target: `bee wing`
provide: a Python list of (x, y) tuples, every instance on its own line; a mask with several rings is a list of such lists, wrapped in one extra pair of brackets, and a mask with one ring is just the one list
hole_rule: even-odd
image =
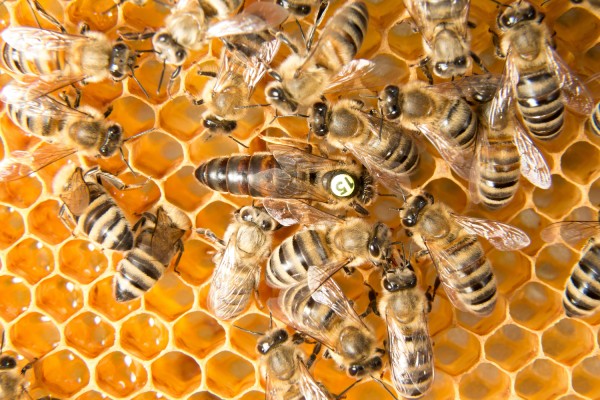
[(313, 225), (333, 223), (337, 223), (341, 221), (338, 217), (322, 211), (302, 201), (290, 199), (282, 199), (264, 198), (263, 205), (271, 217), (278, 221), (282, 226), (290, 226), (295, 224), (308, 225)]
[(427, 317), (425, 312), (420, 313), (418, 317), (420, 321), (419, 325), (424, 327), (424, 334), (412, 334), (408, 331), (409, 337), (403, 330), (403, 325), (394, 315), (392, 310), (388, 307), (385, 314), (388, 336), (388, 349), (393, 381), (396, 388), (403, 394), (411, 393), (414, 386), (420, 386), (421, 382), (429, 377), (433, 377), (434, 372), (433, 367), (433, 350), (427, 327)]
[(65, 190), (58, 195), (73, 215), (81, 215), (89, 205), (90, 201), (90, 194), (88, 186), (85, 181), (81, 169), (79, 169), (73, 174), (68, 183), (69, 185), (68, 190)]
[[(434, 22), (429, 21), (430, 15), (439, 13), (438, 9), (433, 11), (432, 7), (440, 7), (438, 2), (430, 2), (418, 0), (405, 0), (404, 2), (409, 13), (417, 25), (425, 40), (430, 44), (433, 40), (438, 24)], [(458, 32), (464, 37), (467, 33), (467, 22), (469, 10), (469, 1), (461, 0), (451, 0), (446, 2), (443, 7), (448, 7), (448, 15), (458, 15), (457, 18), (458, 23), (452, 24)]]
[(256, 86), (268, 70), (270, 64), (280, 47), (280, 42), (276, 37), (273, 40), (267, 41), (262, 44), (256, 54), (253, 55), (247, 59), (246, 67), (243, 72), (244, 82), (249, 86), (249, 96), (253, 93)]
[(345, 258), (341, 260), (332, 261), (322, 265), (312, 265), (308, 268), (307, 277), (308, 284), (311, 290), (315, 291), (323, 286), (325, 282), (331, 280), (332, 276), (342, 268), (350, 261), (348, 258)]
[(561, 222), (553, 223), (542, 230), (541, 237), (544, 241), (550, 243), (555, 242), (562, 238), (568, 243), (572, 245), (600, 234), (600, 222), (596, 221), (563, 221)]
[[(324, 305), (330, 308), (339, 316), (344, 320), (348, 321), (352, 321), (356, 324), (366, 326), (338, 285), (333, 279), (327, 279), (322, 284), (322, 285), (312, 292), (312, 297), (315, 301)], [(315, 267), (309, 267), (309, 271)], [(310, 278), (309, 280), (309, 288), (310, 286)]]
[(312, 154), (309, 152), (290, 146), (271, 143), (268, 146), (269, 150), (271, 151), (277, 162), (285, 171), (292, 175), (294, 175), (300, 172), (311, 172), (329, 171), (333, 168), (339, 168), (342, 164), (341, 162)]
[(526, 233), (516, 227), (496, 221), (459, 215), (452, 213), (452, 216), (457, 223), (469, 233), (484, 237), (496, 248), (503, 251), (508, 251), (517, 250), (525, 247), (530, 244), (530, 240)]
[(591, 94), (583, 83), (570, 69), (567, 65), (551, 46), (546, 46), (546, 50), (548, 55), (548, 61), (552, 64), (557, 75), (561, 80), (561, 84), (562, 93), (566, 101), (566, 105), (575, 113), (587, 116), (591, 113), (594, 107), (594, 103)]
[(221, 91), (223, 86), (231, 79), (231, 77), (239, 73), (241, 74), (243, 70), (243, 66), (240, 60), (238, 60), (230, 50), (226, 48), (224, 48), (220, 59), (219, 66), (215, 80), (215, 84), (212, 90), (214, 94)]
[(551, 185), (552, 181), (550, 170), (542, 154), (529, 137), (525, 129), (518, 120), (513, 119), (514, 131), (514, 142), (521, 157), (520, 162), (520, 170), (522, 175), (534, 185), (542, 189), (549, 189)]
[(30, 175), (59, 160), (76, 153), (77, 149), (54, 144), (37, 148), (33, 153), (24, 151), (15, 151), (10, 154), (11, 155), (0, 162), (0, 182), (5, 181), (13, 181)]
[(364, 89), (371, 89), (379, 87), (383, 87), (398, 79), (398, 74), (397, 67), (393, 65), (391, 60), (386, 58), (372, 60), (360, 59), (355, 59), (344, 65), (340, 71), (332, 77), (324, 92), (326, 94), (350, 91)]
[(49, 51), (63, 50), (72, 48), (72, 46), (81, 44), (93, 40), (90, 37), (56, 32), (44, 29), (25, 27), (11, 27), (4, 30), (1, 35), (3, 40), (12, 47), (17, 50), (23, 52), (29, 52), (46, 53)]
[(267, 370), (266, 378), (266, 382), (265, 399), (268, 400), (279, 400), (282, 396), (282, 385), (275, 383), (279, 381), (279, 380), (270, 376)]
[(328, 198), (324, 191), (315, 186), (297, 179), (281, 169), (277, 168), (273, 168), (258, 173), (249, 175), (248, 180), (249, 185), (267, 197), (282, 198), (304, 199), (322, 202), (327, 202)]
[(508, 125), (509, 118), (512, 118), (511, 106), (514, 100), (514, 94), (513, 89), (516, 85), (518, 81), (518, 72), (514, 63), (512, 54), (509, 52), (506, 61), (503, 75), (499, 85), (499, 87), (491, 103), (489, 111), (489, 122), (488, 124), (491, 129), (502, 129)]
[(492, 164), (489, 163), (490, 155), (489, 149), (490, 147), (488, 136), (488, 129), (482, 125), (480, 125), (480, 129), (478, 133), (477, 138), (471, 171), (470, 170), (469, 183), (469, 189), (473, 203), (476, 204), (481, 203), (481, 199), (479, 191), (479, 181), (486, 168), (492, 168)]
[(173, 226), (172, 222), (166, 211), (161, 206), (157, 212), (157, 221), (152, 235), (151, 244), (152, 252), (157, 259), (162, 259), (165, 254), (169, 254), (172, 250), (174, 245), (185, 234), (185, 230)]
[[(219, 264), (215, 269), (211, 280), (211, 284), (208, 297), (208, 305), (210, 310), (219, 318), (225, 320), (231, 319), (238, 315), (247, 306), (247, 302), (244, 303), (238, 302), (234, 305), (229, 299), (236, 299), (247, 291), (248, 282), (255, 279), (255, 275), (249, 272), (244, 268), (236, 268), (239, 261), (237, 255), (237, 234), (232, 234), (226, 246)], [(253, 282), (254, 286), (258, 282)], [(256, 268), (260, 268), (257, 264)]]
[(317, 383), (302, 360), (298, 360), (298, 366), (299, 378), (298, 382), (301, 394), (303, 395), (306, 400), (327, 400), (331, 398), (326, 391)]
[(227, 18), (211, 24), (207, 30), (207, 37), (211, 38), (254, 33), (277, 27), (287, 19), (289, 13), (283, 8), (274, 3), (266, 2), (257, 2), (249, 6), (241, 13)]
[(498, 89), (502, 79), (500, 75), (494, 74), (485, 74), (481, 75), (471, 75), (460, 79), (428, 86), (427, 89), (445, 96), (458, 97), (463, 98), (471, 102), (485, 103), (492, 100)]

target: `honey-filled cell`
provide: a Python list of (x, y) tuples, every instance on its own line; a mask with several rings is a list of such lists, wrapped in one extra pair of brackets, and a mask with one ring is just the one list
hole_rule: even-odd
[(70, 346), (76, 349), (83, 355), (89, 358), (94, 358), (101, 354), (111, 347), (115, 341), (115, 328), (106, 320), (100, 316), (91, 312), (83, 312), (70, 320), (64, 328), (66, 342)]
[[(570, 366), (586, 355), (591, 354), (594, 348), (594, 334), (587, 325), (573, 318), (566, 318), (561, 320), (544, 332), (541, 339), (542, 347), (545, 354), (560, 363), (566, 366)], [(572, 345), (577, 342), (576, 346)]]
[(197, 136), (200, 132), (204, 130), (202, 123), (201, 112), (201, 108), (193, 103), (191, 99), (187, 96), (181, 96), (171, 100), (161, 108), (159, 118), (161, 126), (167, 131), (176, 137), (176, 139), (183, 141), (188, 141)]
[(175, 346), (180, 349), (190, 353), (199, 359), (204, 359), (212, 352), (225, 344), (226, 335), (225, 330), (219, 322), (213, 317), (201, 311), (196, 311), (187, 314), (180, 318), (173, 326), (173, 333)]
[(67, 242), (60, 248), (59, 255), (59, 269), (65, 274), (76, 280), (82, 284), (88, 284), (92, 282), (104, 272), (108, 265), (108, 260), (101, 250), (94, 244), (86, 240), (75, 239)]
[(0, 205), (0, 223), (3, 228), (0, 234), (0, 249), (4, 250), (13, 244), (24, 234), (25, 228), (22, 215), (14, 208)]
[[(195, 226), (198, 228), (210, 229), (217, 237), (222, 238), (227, 228), (233, 219), (233, 214), (236, 208), (226, 202), (215, 201), (203, 208), (196, 216), (196, 221)], [(217, 219), (213, 218), (213, 215), (220, 215), (224, 218)]]
[(165, 321), (172, 321), (190, 310), (193, 306), (195, 297), (192, 289), (182, 281), (182, 279), (174, 272), (168, 271), (163, 275), (152, 289), (145, 294), (144, 298), (145, 306), (148, 311), (154, 312)]
[(76, 0), (71, 2), (67, 8), (67, 15), (74, 25), (77, 25), (83, 22), (87, 24), (91, 30), (105, 32), (113, 28), (117, 23), (117, 19), (118, 15), (114, 0)]
[(514, 386), (517, 395), (528, 400), (537, 400), (554, 398), (566, 392), (568, 387), (568, 378), (566, 370), (548, 359), (538, 359), (521, 370), (516, 376)]
[[(34, 16), (30, 3), (26, 0), (17, 0), (13, 8), (14, 16), (18, 25), (24, 26), (39, 27), (51, 30), (56, 29), (56, 25), (55, 25), (47, 19), (39, 16), (37, 12)], [(64, 13), (60, 1), (56, 0), (38, 0), (38, 2), (50, 16), (56, 19), (59, 23), (64, 24)]]
[(176, 352), (170, 352), (164, 354), (152, 363), (151, 368), (152, 379), (154, 386), (170, 396), (177, 398), (190, 393), (198, 387), (201, 381), (202, 375), (200, 367), (194, 359), (182, 353)]
[(74, 353), (68, 350), (59, 350), (39, 360), (40, 376), (41, 383), (54, 394), (62, 398), (70, 398), (87, 386), (90, 380), (90, 372), (84, 360)]
[(571, 383), (574, 390), (587, 398), (598, 398), (600, 395), (600, 358), (596, 355), (585, 359), (578, 364), (573, 370), (572, 374)]
[(4, 300), (0, 304), (0, 316), (6, 321), (10, 322), (27, 310), (31, 302), (32, 295), (28, 286), (27, 286), (22, 278), (9, 275), (2, 275), (0, 278), (0, 291)]
[(144, 1), (142, 6), (135, 4), (140, 2), (131, 1), (125, 2), (121, 4), (124, 21), (135, 31), (143, 32), (145, 29), (152, 28), (157, 29), (163, 26), (165, 17), (170, 13), (171, 7), (168, 2), (156, 1), (153, 0), (149, 1)]
[(108, 396), (100, 392), (96, 391), (88, 391), (76, 397), (76, 400), (104, 400), (108, 399)]
[(101, 389), (110, 395), (118, 397), (128, 397), (145, 386), (146, 382), (148, 378), (148, 374), (142, 364), (129, 356), (121, 352), (113, 352), (103, 357), (98, 363), (95, 370), (96, 382)]
[(184, 158), (183, 150), (180, 144), (170, 136), (158, 131), (153, 131), (136, 140), (132, 146), (132, 150), (130, 153), (132, 166), (137, 170), (156, 179), (162, 178), (177, 168)]
[(64, 322), (78, 311), (84, 306), (83, 295), (81, 289), (77, 284), (66, 279), (59, 275), (56, 275), (44, 280), (38, 284), (35, 294), (37, 305), (58, 322), (60, 323)]
[(230, 333), (230, 341), (234, 350), (250, 359), (257, 360), (259, 356), (256, 345), (258, 336), (244, 330), (259, 333), (266, 333), (269, 329), (269, 318), (263, 315), (257, 314), (249, 314), (236, 319), (234, 328)]
[(451, 328), (435, 336), (433, 340), (435, 344), (434, 348), (435, 364), (436, 368), (440, 368), (449, 374), (455, 376), (459, 375), (470, 369), (480, 358), (481, 347), (477, 337), (469, 332), (459, 327)]
[(50, 352), (59, 345), (61, 337), (61, 333), (49, 317), (37, 312), (31, 312), (18, 319), (11, 328), (10, 333), (11, 343), (22, 353), (28, 354), (38, 358)]
[(117, 302), (115, 298), (113, 287), (113, 280), (111, 276), (95, 283), (89, 293), (89, 297), (88, 302), (91, 308), (101, 313), (112, 321), (117, 321), (123, 318), (133, 311), (140, 307), (140, 300), (134, 300), (124, 303)]
[(50, 274), (54, 269), (54, 258), (51, 249), (39, 241), (29, 238), (23, 240), (10, 249), (6, 257), (6, 266), (9, 271), (26, 279), (30, 284), (34, 284)]
[(216, 251), (211, 245), (199, 240), (189, 240), (185, 242), (185, 248), (177, 268), (180, 277), (189, 284), (198, 286), (207, 281), (211, 276), (215, 267), (212, 259)]
[(530, 282), (525, 285), (516, 291), (511, 299), (509, 308), (511, 317), (518, 323), (530, 329), (539, 330), (546, 328), (551, 322), (559, 317), (563, 312), (561, 295), (553, 290), (542, 284), (535, 282)]
[(226, 398), (230, 398), (236, 396), (254, 384), (255, 380), (255, 370), (252, 364), (234, 353), (228, 351), (224, 351), (215, 355), (208, 360), (206, 367), (206, 377), (207, 387), (213, 392)]
[(42, 193), (42, 186), (40, 182), (36, 177), (31, 176), (27, 176), (11, 181), (4, 181), (0, 182), (0, 201), (11, 205), (18, 208), (28, 208), (36, 202)]
[(505, 398), (509, 398), (511, 393), (510, 377), (492, 364), (484, 363), (479, 365), (472, 371), (462, 376), (459, 387), (459, 392), (462, 399)]
[(538, 339), (536, 335), (514, 324), (508, 324), (501, 327), (486, 339), (484, 347), (484, 351), (487, 359), (504, 370), (509, 372), (513, 372), (520, 368), (536, 356), (538, 349)]
[(139, 314), (124, 321), (120, 330), (120, 339), (121, 345), (128, 353), (144, 360), (148, 360), (153, 358), (166, 348), (169, 337), (166, 326), (159, 320), (150, 314)]
[(60, 243), (66, 239), (71, 235), (70, 231), (58, 216), (61, 205), (57, 200), (48, 200), (37, 205), (29, 211), (28, 220), (28, 227), (30, 232), (47, 243), (54, 245)]
[(172, 204), (186, 211), (192, 211), (199, 207), (204, 202), (210, 198), (211, 191), (200, 184), (194, 176), (194, 168), (190, 166), (186, 166), (181, 168), (173, 174), (164, 182), (165, 198)]

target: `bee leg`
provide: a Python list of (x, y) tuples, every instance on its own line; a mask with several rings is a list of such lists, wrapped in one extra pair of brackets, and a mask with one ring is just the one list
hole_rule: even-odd
[(326, 359), (330, 359), (331, 357), (331, 355), (328, 348), (323, 354), (323, 358)]
[(21, 375), (24, 375), (28, 370), (32, 368), (34, 364), (38, 361), (38, 358), (34, 358), (33, 360), (24, 366), (21, 370)]
[(275, 36), (279, 40), (290, 48), (290, 50), (296, 54), (300, 54), (297, 46), (296, 45), (292, 43), (291, 39), (281, 32), (277, 32)]
[(479, 67), (484, 73), (489, 73), (489, 72), (483, 63), (480, 57), (475, 53), (471, 51), (470, 54), (470, 56), (473, 60)]
[(173, 267), (174, 272), (180, 275), (180, 273), (178, 269), (178, 266), (184, 251), (184, 246), (182, 241), (181, 239), (176, 243), (177, 253), (177, 257), (174, 263), (174, 269)]
[(113, 109), (112, 105), (109, 105), (107, 109), (104, 113), (104, 118), (108, 118), (112, 112), (113, 110)]
[(226, 243), (221, 239), (217, 237), (215, 233), (208, 229), (200, 228), (196, 230), (196, 234), (197, 233), (204, 236), (209, 240), (215, 244), (216, 246), (224, 249), (226, 247)]
[(198, 75), (203, 76), (214, 78), (218, 77), (216, 72), (208, 71), (203, 71), (199, 70), (197, 73)]
[(493, 31), (494, 30), (488, 29), (489, 32), (492, 36), (492, 41), (494, 46), (496, 50), (496, 55), (500, 58), (506, 58), (506, 54), (503, 53), (501, 47), (500, 38), (497, 32)]
[(426, 57), (420, 61), (418, 65), (426, 77), (430, 85), (434, 84), (433, 83), (433, 76), (429, 67), (430, 58)]
[(427, 313), (431, 312), (432, 307), (435, 296), (438, 289), (441, 283), (439, 277), (436, 277), (436, 279), (433, 287), (429, 286), (425, 294), (427, 299), (428, 304), (428, 308)]
[(56, 26), (62, 33), (67, 33), (67, 32), (63, 25), (54, 17), (49, 14), (37, 0), (28, 0), (27, 2), (32, 11), (32, 13), (37, 24), (42, 28), (36, 15), (36, 11), (48, 21), (52, 24)]
[(422, 258), (428, 255), (429, 253), (429, 251), (427, 250), (421, 250), (415, 253), (415, 261), (420, 262), (418, 259)]
[(467, 21), (467, 27), (470, 29), (475, 29), (477, 25), (472, 21)]
[(320, 351), (322, 346), (320, 342), (317, 342), (314, 347), (312, 352), (307, 361), (306, 364), (307, 369), (310, 369), (313, 364), (316, 360), (317, 356), (318, 355)]
[(329, 0), (322, 0), (320, 3), (319, 10), (315, 13), (316, 17), (314, 22), (308, 34), (306, 42), (306, 47), (307, 51), (310, 51), (314, 38), (316, 30), (319, 26), (323, 20), (327, 10), (329, 6)]
[(361, 318), (365, 318), (367, 316), (372, 312), (379, 317), (381, 315), (380, 314), (377, 308), (377, 293), (369, 283), (365, 282), (363, 284), (369, 288), (368, 296), (369, 298), (369, 303), (366, 310), (360, 315)]
[(355, 381), (349, 386), (345, 389), (339, 394), (334, 397), (335, 400), (340, 400), (345, 399), (346, 396), (345, 396), (348, 391), (352, 389), (355, 385), (359, 383), (362, 379), (359, 379)]
[(73, 227), (72, 234), (73, 238), (77, 236), (74, 231), (75, 227), (76, 227), (76, 223), (71, 213), (70, 212), (69, 213), (65, 204), (63, 204), (60, 209), (58, 215), (61, 220), (65, 226), (69, 228)]

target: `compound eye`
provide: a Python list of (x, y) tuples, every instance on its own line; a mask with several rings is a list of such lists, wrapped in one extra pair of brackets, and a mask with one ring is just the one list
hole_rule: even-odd
[(398, 290), (399, 290), (399, 286), (396, 282), (392, 282), (386, 279), (383, 282), (384, 289), (390, 292), (394, 292)]
[(267, 353), (269, 351), (270, 347), (271, 346), (267, 343), (260, 343), (262, 344), (258, 344), (257, 349), (258, 352), (263, 355)]
[(462, 56), (455, 59), (455, 65), (460, 66), (465, 66), (467, 62), (466, 57)]
[(317, 115), (325, 115), (327, 111), (327, 105), (324, 103), (320, 102), (313, 104), (313, 110), (316, 116)]
[(435, 67), (436, 72), (441, 74), (442, 73), (446, 72), (448, 69), (448, 64), (444, 62), (438, 62), (440, 63), (436, 63), (434, 69)]
[(265, 231), (270, 231), (272, 228), (272, 226), (270, 222), (268, 221), (262, 221), (261, 224), (261, 228)]
[(364, 371), (364, 367), (360, 365), (351, 365), (348, 370), (348, 373), (352, 376), (356, 376), (363, 373)]
[(16, 361), (13, 357), (7, 356), (0, 358), (0, 369), (11, 369), (16, 367)]
[(369, 251), (370, 255), (374, 258), (378, 258), (380, 256), (381, 252), (379, 244), (374, 242), (371, 242), (369, 245)]
[(103, 146), (100, 147), (99, 151), (102, 156), (107, 157), (109, 156), (109, 151), (108, 146), (103, 145)]
[(183, 62), (184, 61), (186, 56), (186, 52), (183, 50), (177, 50), (175, 54), (176, 57), (179, 62)]
[(248, 209), (244, 208), (241, 212), (241, 216), (242, 220), (249, 222), (251, 222), (253, 218), (252, 219), (252, 215)]
[(272, 88), (274, 89), (269, 90), (268, 95), (270, 97), (277, 100), (281, 100), (283, 97), (283, 93), (281, 89), (277, 88)]
[(382, 361), (380, 357), (374, 357), (369, 363), (369, 365), (371, 369), (376, 371), (382, 368)]
[(275, 337), (277, 343), (282, 343), (288, 340), (288, 333), (282, 330), (276, 335), (276, 339)]
[(120, 127), (116, 126), (111, 126), (108, 130), (108, 136), (109, 140), (118, 140), (121, 135), (121, 131)]
[(302, 16), (305, 16), (311, 13), (311, 7), (308, 5), (304, 5), (297, 8), (297, 13)]
[(416, 224), (416, 220), (415, 216), (411, 214), (412, 215), (407, 215), (406, 217), (402, 219), (402, 224), (406, 227), (412, 227)]
[(157, 37), (157, 40), (162, 43), (165, 43), (169, 41), (169, 35), (165, 33), (166, 34), (162, 34)]

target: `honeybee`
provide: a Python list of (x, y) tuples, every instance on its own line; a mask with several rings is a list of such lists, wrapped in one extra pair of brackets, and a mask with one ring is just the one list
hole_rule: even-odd
[(600, 214), (599, 221), (565, 221), (552, 224), (544, 229), (541, 233), (542, 239), (547, 242), (554, 242), (561, 236), (567, 243), (574, 244), (586, 238), (587, 244), (582, 248), (580, 259), (573, 269), (569, 279), (568, 279), (563, 297), (563, 306), (568, 317), (584, 317), (594, 314), (600, 306), (600, 254)]
[(128, 187), (115, 176), (94, 168), (84, 173), (81, 168), (70, 164), (61, 169), (53, 181), (53, 193), (58, 193), (60, 198), (64, 203), (60, 210), (59, 215), (65, 225), (69, 226), (76, 225), (77, 231), (85, 233), (92, 240), (106, 249), (124, 251), (131, 250), (134, 242), (131, 228), (123, 212), (106, 191), (103, 185), (103, 179), (109, 182), (120, 190), (124, 190)]
[[(423, 36), (423, 46), (428, 56), (420, 63), (424, 67), (432, 64), (435, 75), (442, 78), (451, 78), (465, 75), (470, 67), (471, 63), (471, 58), (485, 70), (479, 59), (470, 49), (470, 34), (468, 28), (468, 18), (470, 4), (469, 0), (405, 0), (404, 3), (409, 13)], [(432, 77), (429, 68), (423, 68), (431, 83)]]
[(564, 123), (564, 106), (567, 105), (572, 111), (584, 115), (589, 115), (593, 108), (593, 102), (589, 93), (585, 86), (574, 74), (553, 48), (552, 36), (547, 26), (542, 23), (543, 16), (528, 1), (518, 0), (507, 6), (497, 17), (498, 26), (503, 33), (501, 41), (494, 35), (498, 55), (507, 58), (501, 85), (492, 102), (490, 116), (492, 128), (500, 120), (510, 114), (511, 105), (516, 99), (518, 109), (526, 127), (534, 137), (543, 140), (553, 139), (562, 131)]
[(428, 315), (431, 310), (434, 295), (428, 291), (424, 293), (418, 286), (417, 278), (412, 267), (406, 259), (404, 265), (387, 271), (383, 274), (382, 281), (383, 292), (378, 304), (379, 313), (386, 322), (388, 335), (387, 346), (391, 367), (393, 382), (397, 391), (404, 397), (419, 397), (425, 394), (430, 388), (434, 378), (433, 351), (428, 328)]
[(341, 219), (313, 208), (301, 202), (282, 202), (272, 199), (265, 199), (264, 204), (270, 214), (283, 225), (298, 223), (304, 226), (314, 226), (299, 231), (285, 240), (273, 250), (266, 269), (266, 279), (269, 286), (277, 288), (285, 288), (307, 279), (311, 288), (317, 288), (341, 268), (349, 268), (368, 263), (378, 266), (386, 264), (391, 251), (391, 232), (388, 226), (380, 222), (372, 224), (361, 218), (353, 218)]
[(409, 177), (418, 167), (420, 157), (418, 147), (415, 138), (398, 126), (390, 123), (373, 114), (362, 111), (363, 106), (362, 102), (349, 99), (343, 99), (330, 106), (325, 103), (318, 102), (313, 105), (309, 118), (310, 131), (319, 137), (324, 137), (329, 144), (338, 149), (347, 150), (368, 169), (369, 173), (387, 187), (397, 193), (403, 193), (405, 189), (410, 186)]
[(492, 312), (496, 302), (496, 281), (490, 263), (486, 258), (482, 247), (476, 236), (483, 236), (496, 248), (503, 251), (517, 250), (529, 245), (530, 240), (524, 232), (512, 226), (498, 222), (483, 219), (461, 216), (454, 213), (443, 203), (434, 203), (433, 195), (423, 192), (409, 198), (400, 212), (401, 222), (415, 242), (428, 252), (436, 269), (440, 280), (450, 300), (457, 309), (479, 315), (487, 315)]
[(318, 101), (327, 89), (345, 84), (347, 89), (347, 82), (373, 71), (375, 67), (373, 63), (367, 60), (356, 60), (352, 61), (361, 45), (367, 29), (368, 13), (366, 6), (362, 1), (353, 1), (342, 6), (326, 24), (318, 41), (308, 54), (304, 55), (298, 53), (294, 53), (287, 57), (279, 67), (277, 73), (271, 73), (276, 80), (266, 85), (265, 94), (268, 102), (283, 114), (292, 114), (297, 112), (300, 107), (309, 106)]
[(591, 129), (591, 130), (595, 135), (600, 136), (600, 102), (597, 102), (592, 112), (589, 117), (588, 124)]
[(25, 375), (28, 370), (32, 368), (37, 359), (35, 359), (27, 364), (19, 370), (17, 366), (17, 361), (14, 356), (6, 355), (2, 355), (5, 342), (5, 331), (2, 332), (2, 342), (0, 348), (0, 399), (15, 400), (22, 399), (27, 392), (25, 381)]
[[(174, 7), (170, 15), (166, 18), (165, 27), (154, 34), (152, 38), (153, 48), (165, 65), (168, 64), (176, 67), (171, 76), (171, 82), (178, 76), (189, 52), (201, 50), (211, 38), (220, 38), (235, 35), (256, 33), (276, 27), (287, 19), (288, 13), (285, 9), (273, 3), (265, 2), (258, 2), (250, 5), (241, 13), (231, 16), (242, 4), (242, 0), (180, 0)], [(158, 87), (159, 91), (163, 79), (164, 69)]]
[(162, 205), (157, 208), (156, 213), (145, 213), (134, 226), (135, 240), (133, 244), (133, 248), (125, 253), (123, 258), (117, 266), (117, 270), (113, 280), (115, 299), (119, 302), (126, 302), (140, 297), (154, 286), (176, 255), (177, 257), (174, 264), (176, 269), (184, 249), (181, 238), (190, 227), (187, 217), (180, 211), (172, 206)]
[(498, 79), (490, 75), (479, 75), (464, 78), (459, 81), (429, 86), (425, 82), (414, 81), (400, 87), (393, 85), (386, 86), (381, 97), (378, 101), (379, 108), (385, 119), (396, 121), (405, 129), (422, 133), (434, 146), (449, 165), (461, 178), (468, 179), (470, 174), (475, 144), (479, 127), (477, 115), (472, 109), (465, 98), (474, 98), (474, 101), (483, 101), (491, 99), (497, 88)]
[(502, 120), (506, 125), (502, 127), (498, 124), (493, 128), (487, 126), (489, 103), (482, 107), (482, 124), (486, 127), (480, 130), (477, 140), (476, 154), (471, 179), (471, 194), (475, 203), (481, 202), (491, 209), (496, 209), (506, 206), (513, 198), (518, 188), (519, 178), (521, 174), (534, 185), (543, 189), (548, 189), (551, 185), (551, 175), (550, 170), (542, 154), (528, 136), (528, 132), (516, 118)]
[(220, 319), (225, 320), (233, 319), (245, 310), (250, 300), (250, 296), (257, 290), (260, 280), (260, 264), (270, 255), (273, 232), (281, 227), (262, 207), (250, 206), (245, 206), (235, 212), (233, 219), (226, 231), (223, 240), (217, 238), (214, 233), (206, 229), (198, 229), (197, 232), (207, 237), (220, 250), (213, 259), (217, 266), (212, 277), (208, 298), (208, 306), (212, 313)]
[(308, 281), (303, 281), (281, 291), (277, 299), (270, 299), (268, 303), (270, 309), (277, 318), (305, 334), (317, 340), (328, 348), (324, 357), (331, 357), (340, 367), (345, 369), (349, 376), (356, 378), (367, 376), (381, 369), (383, 364), (381, 356), (385, 351), (376, 347), (376, 339), (372, 330), (365, 325), (339, 287), (332, 279), (323, 282), (321, 286), (315, 290), (309, 287)]
[(268, 146), (272, 152), (258, 152), (251, 155), (242, 154), (213, 158), (200, 165), (195, 172), (195, 176), (202, 184), (216, 191), (238, 195), (247, 195), (258, 198), (297, 199), (314, 201), (332, 209), (338, 209), (349, 207), (364, 215), (369, 214), (365, 207), (374, 200), (375, 190), (373, 179), (361, 165), (347, 161), (324, 158), (295, 147), (272, 143)]

